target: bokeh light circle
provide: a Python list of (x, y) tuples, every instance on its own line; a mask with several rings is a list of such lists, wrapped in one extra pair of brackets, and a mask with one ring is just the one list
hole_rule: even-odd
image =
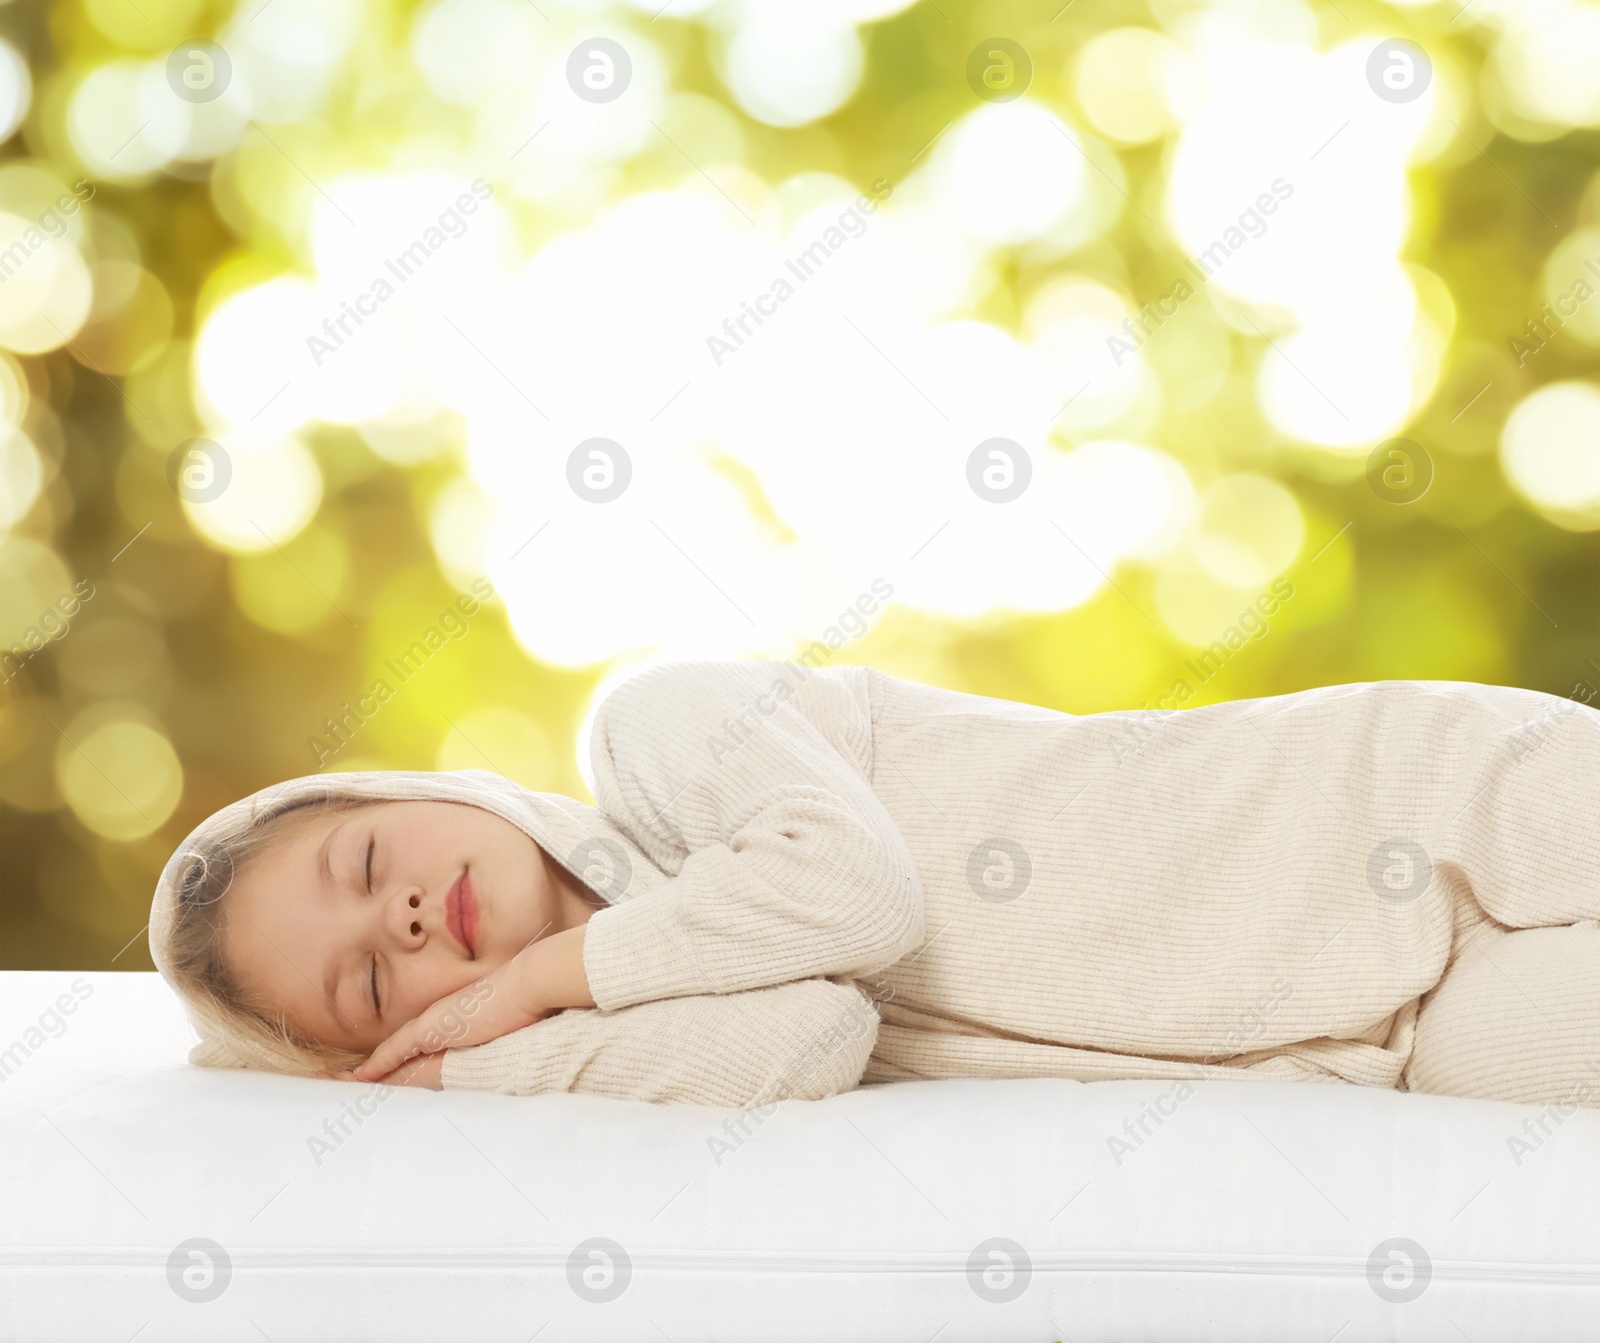
[(854, 25), (833, 19), (823, 7), (787, 6), (747, 9), (726, 50), (728, 87), (741, 106), (755, 119), (782, 128), (802, 125), (834, 112), (850, 98), (859, 83), (865, 59)]
[(1270, 478), (1253, 472), (1240, 472), (1221, 477), (1203, 492), (1195, 527), (1194, 552), (1199, 565), (1218, 582), (1241, 588), (1260, 586), (1286, 570), (1297, 557), (1304, 537), (1304, 525), (1299, 504), (1288, 490)]
[(433, 499), (428, 511), (428, 531), (435, 553), (448, 572), (465, 577), (480, 576), (486, 572), (485, 539), (493, 522), (496, 508), (489, 496), (468, 477), (462, 476), (449, 481)]
[[(15, 535), (0, 536), (0, 656), (20, 643), (29, 656), (67, 632), (67, 620), (77, 607), (71, 571), (53, 548), (33, 538)], [(6, 665), (6, 676), (14, 675), (18, 668)]]
[(43, 472), (37, 451), (28, 436), (19, 429), (0, 424), (0, 529), (9, 528), (29, 512), (43, 485)]
[(1600, 126), (1600, 9), (1596, 4), (1554, 0), (1550, 3), (1508, 8), (1503, 34), (1493, 53), (1491, 68), (1509, 94), (1514, 108), (1525, 116), (1559, 127)]
[(1181, 97), (1187, 82), (1186, 58), (1181, 48), (1163, 33), (1147, 27), (1124, 27), (1100, 33), (1084, 45), (1075, 62), (1075, 87), (1080, 105), (1095, 129), (1115, 140), (1131, 144), (1143, 143), (1165, 134), (1176, 126), (1174, 95)]
[(22, 354), (39, 354), (63, 346), (79, 332), (90, 312), (93, 290), (89, 269), (77, 249), (64, 239), (45, 234), (35, 222), (9, 213), (0, 213), (0, 255), (6, 258), (7, 277), (0, 289), (0, 345)]
[(79, 715), (64, 730), (64, 737), (57, 749), (57, 779), (60, 790), (79, 821), (96, 834), (115, 841), (137, 840), (159, 829), (176, 808), (183, 790), (183, 770), (173, 745), (161, 731), (139, 719), (115, 717), (90, 727), (91, 719), (104, 717), (108, 706), (101, 705)]
[(139, 0), (132, 4), (125, 0), (84, 0), (83, 10), (94, 27), (114, 44), (130, 50), (152, 52), (178, 41), (193, 31), (191, 25), (204, 6), (205, 0)]
[(1549, 384), (1531, 393), (1509, 415), (1502, 431), (1501, 460), (1508, 479), (1542, 514), (1563, 528), (1585, 531), (1600, 529), (1600, 386), (1580, 380)]
[(932, 166), (940, 202), (947, 214), (972, 235), (994, 243), (1016, 243), (1040, 236), (1062, 221), (1082, 196), (1086, 170), (1083, 150), (1075, 135), (1054, 112), (1025, 97), (1014, 102), (988, 104), (970, 113), (941, 137)]
[(314, 516), (322, 496), (322, 476), (314, 457), (301, 441), (292, 437), (266, 441), (224, 436), (222, 443), (231, 473), (226, 487), (214, 498), (184, 499), (183, 507), (195, 529), (218, 550), (249, 552), (267, 549), (296, 535)]
[(282, 546), (231, 556), (229, 563), (229, 585), (239, 609), (260, 627), (296, 638), (348, 617), (343, 607), (352, 567), (349, 547), (337, 532), (313, 523)]
[(160, 169), (177, 156), (189, 138), (191, 118), (188, 104), (174, 96), (168, 82), (165, 63), (118, 60), (96, 67), (86, 75), (74, 90), (68, 110), (67, 130), (78, 158), (97, 176), (113, 180), (137, 179)]
[(97, 261), (91, 269), (93, 292), (90, 314), (72, 349), (75, 357), (89, 368), (106, 375), (125, 375), (146, 365), (158, 356), (172, 334), (175, 316), (172, 301), (164, 285), (153, 273), (132, 262), (119, 260)]
[(528, 714), (505, 705), (487, 705), (457, 716), (439, 744), (433, 768), (443, 771), (470, 769), (492, 770), (535, 790), (549, 790), (556, 767), (557, 753), (544, 726)]
[(1330, 320), (1278, 338), (1262, 353), (1257, 382), (1259, 403), (1272, 425), (1304, 441), (1340, 448), (1363, 446), (1373, 439), (1401, 427), (1408, 417), (1414, 400), (1409, 341), (1397, 339), (1393, 333), (1352, 322)]
[(1577, 229), (1553, 249), (1546, 261), (1544, 272), (1544, 298), (1560, 327), (1560, 334), (1591, 346), (1600, 346), (1600, 226)]
[(412, 27), (411, 54), (435, 97), (456, 106), (475, 107), (525, 78), (538, 52), (537, 15), (532, 6), (512, 0), (438, 0), (420, 11)]
[(30, 106), (32, 94), (32, 79), (26, 63), (10, 43), (0, 40), (0, 143), (7, 139), (18, 129)]

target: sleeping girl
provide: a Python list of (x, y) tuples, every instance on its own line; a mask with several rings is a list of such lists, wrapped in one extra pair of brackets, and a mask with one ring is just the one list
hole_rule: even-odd
[(590, 740), (595, 806), (482, 771), (326, 773), (268, 787), (207, 819), (176, 849), (157, 884), (149, 935), (154, 961), (190, 1010), (194, 1064), (517, 1094), (572, 1090), (648, 1101), (743, 1106), (910, 1078), (1019, 1077), (1285, 1080), (1342, 1083), (1522, 1102), (1600, 1105), (1600, 711), (1542, 692), (1447, 681), (1342, 685), (1180, 711), (1073, 714), (919, 684), (864, 667), (811, 668), (781, 661), (688, 661), (655, 666), (624, 681), (597, 708)]

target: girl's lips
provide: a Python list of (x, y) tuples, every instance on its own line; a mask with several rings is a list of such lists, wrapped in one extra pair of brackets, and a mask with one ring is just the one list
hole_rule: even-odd
[(446, 923), (452, 934), (468, 953), (470, 958), (476, 959), (475, 946), (478, 910), (468, 873), (465, 869), (452, 886), (446, 898)]

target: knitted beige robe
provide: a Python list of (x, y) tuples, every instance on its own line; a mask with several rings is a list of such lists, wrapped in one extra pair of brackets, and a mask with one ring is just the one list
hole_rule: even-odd
[[(311, 790), (471, 802), (511, 820), (608, 902), (587, 923), (583, 961), (597, 1008), (568, 1010), (490, 1042), (445, 1052), (443, 1086), (525, 1094), (566, 1089), (656, 1101), (742, 1105), (827, 1096), (860, 1083), (938, 1077), (1255, 1078), (1403, 1085), (1420, 1004), (1477, 929), (1544, 927), (1600, 918), (1600, 712), (1541, 692), (1440, 681), (1346, 685), (1188, 710), (1077, 715), (920, 685), (860, 666), (813, 668), (779, 661), (697, 661), (658, 665), (623, 682), (598, 708), (590, 743), (596, 806), (526, 789), (485, 771), (319, 775), (268, 788), (205, 822), (196, 836)], [(157, 891), (152, 947), (169, 901), (177, 854)], [(216, 1038), (191, 1057), (207, 1063), (239, 1063)]]

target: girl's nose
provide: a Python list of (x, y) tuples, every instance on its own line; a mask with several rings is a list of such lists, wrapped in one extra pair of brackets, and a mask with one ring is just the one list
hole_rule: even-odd
[(413, 889), (405, 895), (404, 902), (395, 902), (390, 908), (398, 912), (388, 916), (396, 920), (397, 931), (403, 941), (415, 941), (423, 934), (423, 923), (419, 916), (422, 902), (422, 892), (418, 889)]

